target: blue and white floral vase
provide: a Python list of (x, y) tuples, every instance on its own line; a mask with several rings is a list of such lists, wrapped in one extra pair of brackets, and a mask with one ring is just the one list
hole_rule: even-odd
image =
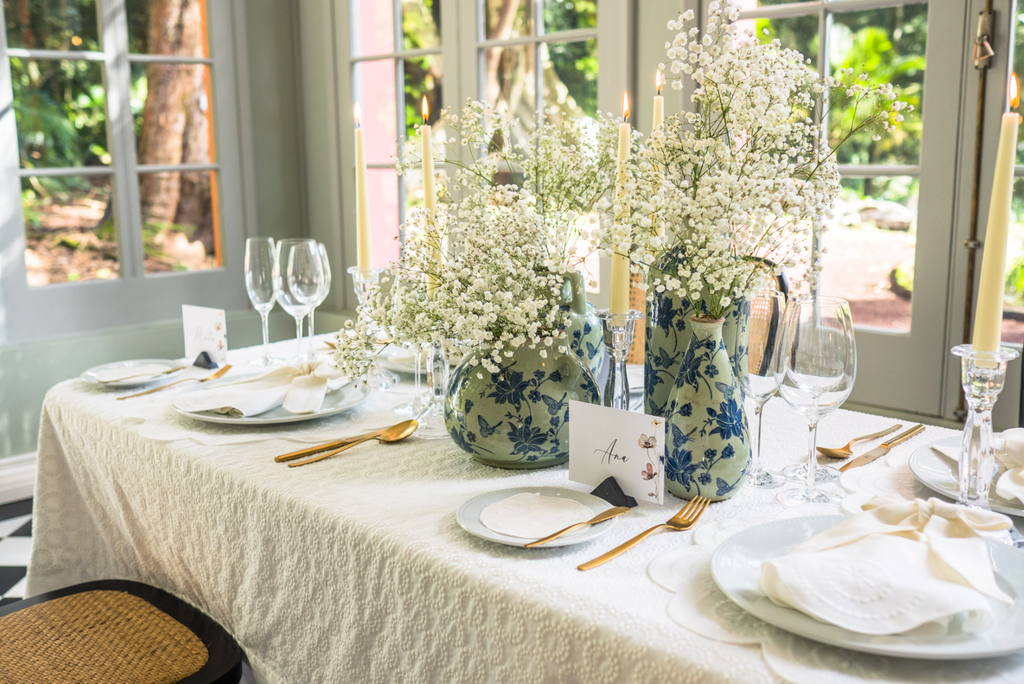
[[(706, 314), (706, 310), (697, 313), (687, 299), (665, 292), (657, 294), (648, 302), (645, 320), (644, 377), (644, 398), (645, 414), (666, 417), (671, 392), (691, 336), (690, 317), (696, 314)], [(733, 304), (725, 316), (722, 328), (722, 337), (735, 368), (745, 368), (749, 319), (749, 302), (740, 301)], [(673, 255), (668, 255), (654, 267), (666, 271), (673, 271), (677, 260)], [(702, 300), (702, 310), (705, 304)]]
[(688, 322), (691, 333), (687, 348), (682, 354), (678, 372), (671, 387), (666, 408), (666, 483), (668, 491), (684, 499), (691, 499), (699, 495), (717, 501), (729, 498), (739, 490), (747, 476), (750, 458), (749, 430), (742, 406), (742, 395), (723, 335), (724, 320), (691, 317)]
[(490, 352), (490, 347), (481, 347), (466, 356), (453, 373), (445, 403), (445, 420), (448, 431), (455, 443), (479, 462), (495, 467), (519, 469), (533, 469), (557, 465), (568, 461), (568, 442), (569, 400), (600, 404), (600, 395), (593, 373), (574, 352), (558, 353), (548, 347), (546, 359), (540, 355), (541, 349), (517, 348), (510, 358), (504, 359), (498, 373), (492, 373), (476, 362)]
[(586, 296), (584, 275), (577, 271), (565, 276), (561, 300), (562, 309), (568, 313), (571, 321), (567, 332), (570, 350), (580, 358), (596, 378), (599, 376), (605, 357), (605, 350), (602, 325), (593, 305), (588, 302)]

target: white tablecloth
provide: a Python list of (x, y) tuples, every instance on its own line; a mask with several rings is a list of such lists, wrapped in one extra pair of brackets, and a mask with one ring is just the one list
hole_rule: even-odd
[[(691, 533), (661, 533), (602, 568), (581, 574), (576, 566), (677, 512), (682, 502), (669, 495), (665, 506), (645, 505), (625, 516), (611, 533), (585, 545), (545, 550), (515, 549), (476, 539), (457, 527), (454, 511), (466, 500), (492, 490), (530, 485), (568, 485), (566, 466), (537, 471), (504, 471), (477, 464), (448, 440), (365, 446), (315, 465), (290, 470), (271, 457), (296, 448), (296, 442), (279, 436), (265, 441), (211, 446), (196, 438), (161, 441), (139, 436), (139, 421), (126, 419), (132, 403), (113, 400), (123, 392), (96, 391), (73, 379), (55, 386), (46, 397), (42, 415), (29, 594), (97, 578), (133, 579), (159, 586), (197, 605), (235, 635), (263, 680), (270, 682), (643, 682), (779, 682), (755, 646), (722, 643), (684, 630), (667, 614), (671, 595), (647, 577), (647, 564), (666, 553), (691, 546)], [(805, 459), (806, 424), (778, 399), (765, 408), (765, 460), (773, 468)], [(396, 421), (390, 409), (409, 395), (376, 391), (355, 414), (328, 419), (340, 436)], [(779, 515), (774, 492), (744, 490), (731, 500), (709, 507), (702, 524), (739, 517)], [(894, 423), (890, 419), (839, 410), (820, 424), (820, 444), (835, 445)], [(955, 432), (933, 427), (896, 451), (902, 453)], [(850, 653), (850, 660), (868, 668), (872, 659)], [(229, 355), (234, 363), (254, 352), (242, 349)], [(168, 403), (174, 392), (152, 395)]]

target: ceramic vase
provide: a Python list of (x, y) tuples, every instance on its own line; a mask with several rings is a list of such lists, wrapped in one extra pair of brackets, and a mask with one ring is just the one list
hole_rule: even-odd
[[(666, 418), (670, 394), (689, 343), (692, 331), (689, 321), (691, 316), (705, 314), (706, 310), (696, 312), (689, 301), (666, 292), (657, 294), (648, 302), (645, 320), (644, 379), (644, 399), (645, 413)], [(749, 320), (749, 302), (740, 301), (733, 304), (725, 315), (722, 330), (722, 337), (735, 369), (746, 369), (747, 339)], [(654, 266), (661, 270), (672, 270), (677, 260), (673, 255), (668, 255)], [(702, 309), (706, 306), (706, 302), (701, 301)]]
[(599, 375), (605, 359), (605, 352), (601, 322), (596, 313), (596, 309), (586, 299), (584, 274), (577, 272), (572, 272), (565, 277), (561, 298), (561, 306), (569, 315), (571, 323), (567, 331), (570, 350), (578, 356), (589, 369), (596, 379)]
[(711, 319), (691, 317), (688, 322), (690, 333), (687, 348), (682, 354), (678, 372), (671, 386), (666, 409), (666, 484), (669, 492), (688, 500), (700, 494), (714, 501), (730, 498), (737, 492), (746, 478), (750, 459), (749, 432), (744, 413), (742, 395), (723, 336), (724, 319)]
[(593, 374), (574, 352), (560, 354), (547, 348), (547, 358), (541, 358), (540, 349), (518, 348), (511, 357), (503, 359), (499, 372), (493, 374), (477, 362), (491, 351), (489, 347), (481, 347), (467, 355), (454, 371), (445, 403), (445, 420), (448, 431), (455, 443), (479, 462), (501, 468), (526, 469), (542, 468), (563, 463), (568, 459), (569, 400), (599, 404), (600, 396)]

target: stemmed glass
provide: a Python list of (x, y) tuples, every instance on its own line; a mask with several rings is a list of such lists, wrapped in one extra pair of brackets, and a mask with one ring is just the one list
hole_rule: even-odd
[(856, 350), (852, 320), (848, 302), (840, 298), (803, 295), (789, 300), (784, 316), (773, 364), (778, 393), (795, 410), (807, 419), (809, 426), (808, 458), (804, 490), (782, 491), (777, 497), (785, 504), (811, 503), (827, 503), (831, 500), (827, 494), (815, 489), (816, 433), (818, 422), (841, 405), (852, 391), (856, 373)]
[(297, 361), (303, 361), (302, 346), (302, 322), (323, 285), (323, 271), (315, 241), (311, 239), (285, 239), (278, 243), (276, 256), (277, 268), (277, 276), (275, 280), (277, 298), (283, 309), (296, 320)]
[(269, 238), (250, 238), (246, 239), (244, 266), (246, 290), (251, 303), (261, 317), (263, 338), (263, 355), (248, 361), (252, 365), (269, 366), (280, 361), (269, 356), (269, 338), (268, 317), (275, 304), (277, 297), (275, 282), (278, 276), (274, 239)]
[(312, 354), (313, 344), (313, 337), (315, 333), (314, 317), (315, 309), (325, 301), (329, 293), (332, 281), (331, 276), (331, 269), (325, 245), (321, 243), (317, 243), (318, 252), (323, 269), (324, 281), (323, 287), (309, 313), (308, 333), (309, 345)]
[(774, 369), (772, 363), (786, 306), (786, 296), (773, 289), (766, 289), (750, 299), (748, 354), (742, 358), (747, 367), (738, 369), (737, 375), (746, 395), (752, 400), (757, 424), (757, 435), (750, 467), (750, 472), (746, 483), (749, 487), (763, 489), (776, 488), (784, 484), (785, 480), (763, 469), (760, 464), (763, 407), (777, 391)]

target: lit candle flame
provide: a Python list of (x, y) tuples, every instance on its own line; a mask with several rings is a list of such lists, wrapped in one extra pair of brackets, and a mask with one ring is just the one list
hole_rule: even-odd
[(429, 113), (429, 108), (427, 99), (425, 94), (422, 99), (421, 110), (424, 125), (426, 124), (428, 119)]
[(628, 97), (628, 93), (624, 92), (623, 99), (623, 106), (622, 110), (623, 112), (623, 121), (626, 121), (628, 118), (630, 113), (630, 109)]
[(656, 83), (657, 95), (661, 95), (663, 84), (663, 77), (660, 69), (656, 71)]
[(361, 109), (360, 105), (357, 101), (354, 106), (354, 117), (355, 125), (357, 128), (361, 127)]
[(1017, 109), (1020, 103), (1020, 86), (1017, 74), (1015, 72), (1011, 74), (1011, 78), (1009, 84), (1009, 100), (1011, 109)]

